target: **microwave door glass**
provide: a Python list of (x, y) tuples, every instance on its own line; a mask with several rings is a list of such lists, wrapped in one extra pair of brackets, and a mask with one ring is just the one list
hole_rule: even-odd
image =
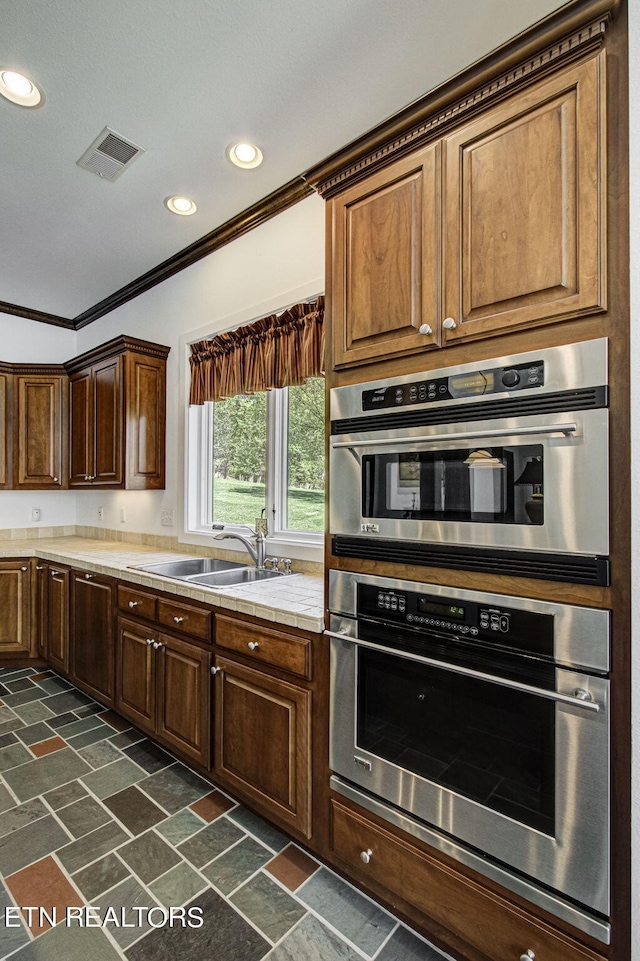
[(362, 515), (367, 518), (378, 519), (384, 518), (531, 525), (542, 525), (544, 521), (544, 451), (541, 444), (505, 447), (471, 448), (410, 453), (390, 452), (364, 455), (362, 462)]

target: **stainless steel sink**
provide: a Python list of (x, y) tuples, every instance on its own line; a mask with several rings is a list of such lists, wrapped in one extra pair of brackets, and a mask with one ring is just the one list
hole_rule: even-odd
[(245, 569), (246, 565), (241, 563), (206, 557), (196, 557), (180, 560), (139, 566), (135, 569), (181, 580), (191, 580), (194, 576), (215, 574), (221, 572), (228, 572)]
[(282, 572), (246, 567), (238, 570), (230, 570), (198, 575), (189, 577), (189, 582), (195, 584), (212, 587), (220, 587), (237, 585), (256, 582), (273, 578), (284, 576)]

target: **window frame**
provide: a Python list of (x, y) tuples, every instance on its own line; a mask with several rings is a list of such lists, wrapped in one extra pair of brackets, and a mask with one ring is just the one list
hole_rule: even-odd
[[(324, 548), (324, 532), (293, 530), (282, 525), (287, 512), (288, 468), (288, 387), (267, 390), (265, 506), (269, 525), (269, 534), (267, 538), (267, 552), (279, 554), (292, 548), (309, 548), (317, 550)], [(186, 534), (214, 537), (211, 490), (215, 480), (213, 474), (213, 428), (214, 402), (206, 402), (203, 406), (188, 406), (186, 510), (185, 514)], [(230, 533), (246, 533), (246, 525), (225, 524), (224, 529)], [(237, 541), (216, 543), (229, 549), (237, 549)]]

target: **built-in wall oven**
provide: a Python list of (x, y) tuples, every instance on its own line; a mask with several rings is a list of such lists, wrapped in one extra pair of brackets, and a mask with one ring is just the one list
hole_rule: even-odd
[(608, 423), (607, 340), (600, 339), (466, 365), (332, 389), (330, 405), (332, 429), (330, 444), (330, 529), (333, 554), (596, 584), (609, 584)]
[(331, 571), (329, 585), (331, 656), (331, 764), (334, 789), (607, 943), (609, 935), (609, 611), (346, 572)]

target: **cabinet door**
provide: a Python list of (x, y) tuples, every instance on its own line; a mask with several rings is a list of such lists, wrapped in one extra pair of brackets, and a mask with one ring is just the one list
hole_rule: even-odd
[(133, 352), (125, 354), (126, 384), (126, 467), (125, 488), (130, 489), (163, 489), (165, 485), (165, 431), (166, 427), (165, 404), (165, 361)]
[(600, 56), (565, 71), (494, 108), (447, 138), (444, 144), (445, 194), (445, 315), (456, 323), (445, 325), (445, 342), (552, 322), (605, 307), (603, 234), (603, 98)]
[(311, 693), (297, 686), (246, 667), (225, 658), (216, 658), (216, 715), (214, 761), (214, 771), (229, 787), (238, 789), (261, 807), (265, 814), (307, 837), (311, 836)]
[(123, 428), (122, 405), (121, 357), (115, 357), (97, 364), (93, 366), (95, 462), (92, 480), (94, 485), (121, 485), (123, 480)]
[(15, 487), (60, 488), (66, 484), (63, 475), (63, 441), (64, 433), (63, 420), (65, 411), (67, 378), (61, 375), (15, 375)]
[(74, 375), (70, 379), (69, 472), (69, 486), (87, 486), (91, 483), (90, 478), (94, 471), (93, 430), (93, 395), (91, 371), (84, 371)]
[(423, 349), (436, 343), (440, 296), (438, 174), (439, 148), (436, 144), (400, 160), (349, 189), (330, 204), (333, 212), (332, 301), (334, 366), (341, 366)]
[(208, 768), (210, 751), (209, 719), (211, 676), (211, 656), (209, 652), (161, 633), (158, 638), (159, 646), (156, 651), (157, 693), (157, 720), (156, 729), (157, 737)]
[(75, 683), (102, 702), (112, 706), (114, 690), (114, 634), (113, 625), (114, 593), (112, 580), (98, 575), (72, 571), (71, 660), (72, 678)]
[(152, 645), (159, 642), (157, 636), (153, 631), (119, 617), (117, 627), (115, 709), (142, 728), (152, 733), (155, 729), (156, 707), (156, 650)]
[(32, 654), (32, 636), (31, 575), (29, 562), (24, 560), (9, 561), (0, 561), (0, 655)]
[(7, 425), (9, 422), (8, 405), (9, 399), (10, 375), (0, 372), (0, 488), (6, 487), (8, 483), (8, 456), (7, 433)]
[(43, 571), (45, 580), (44, 589), (46, 593), (44, 635), (46, 646), (46, 657), (51, 665), (65, 674), (69, 674), (69, 595), (70, 575), (69, 570), (47, 565)]

